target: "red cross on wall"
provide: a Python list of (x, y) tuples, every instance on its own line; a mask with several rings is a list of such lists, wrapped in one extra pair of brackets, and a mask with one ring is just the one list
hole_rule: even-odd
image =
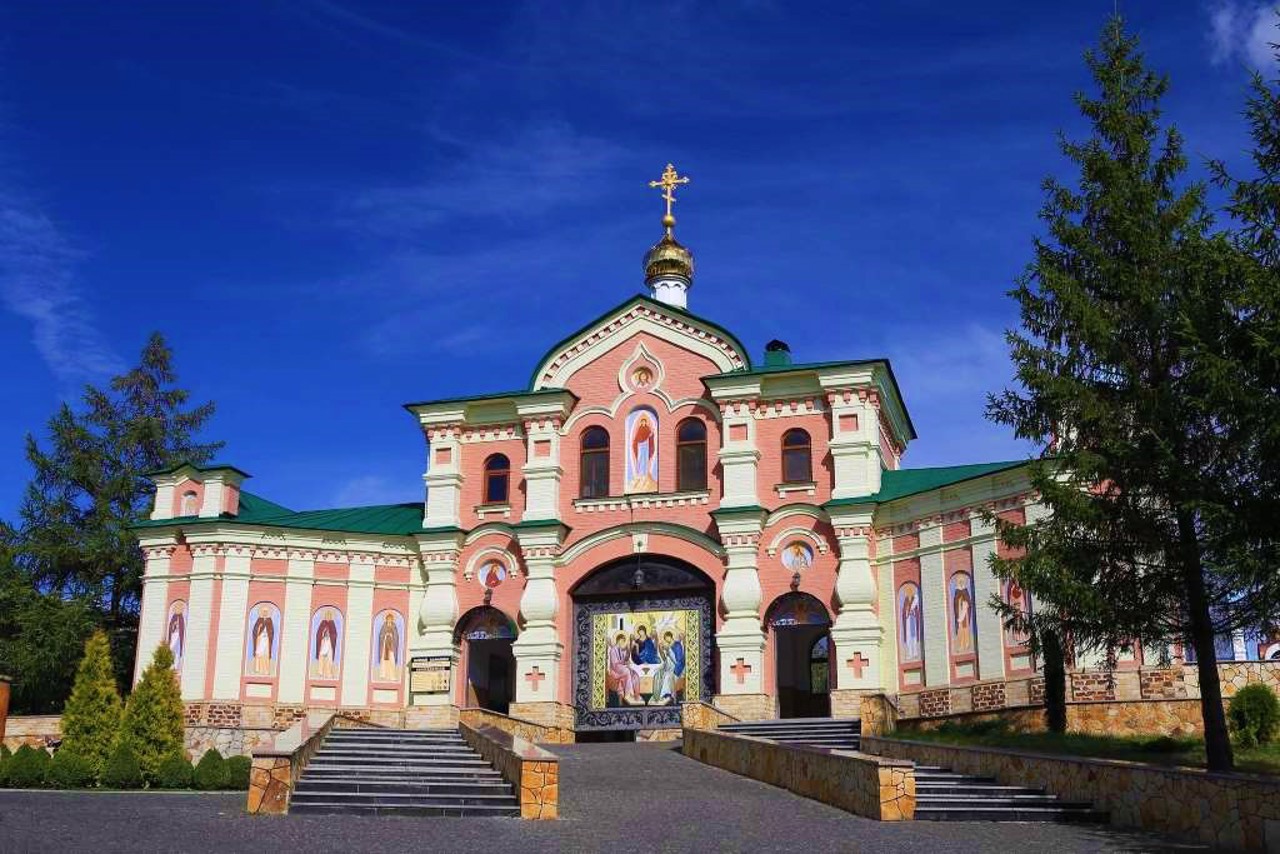
[(735, 664), (730, 667), (731, 672), (735, 675), (737, 684), (744, 684), (747, 674), (751, 673), (752, 669), (751, 665), (747, 664), (743, 658), (738, 658)]
[(540, 683), (547, 675), (542, 673), (538, 667), (534, 666), (530, 672), (526, 674), (524, 678), (531, 686), (532, 692), (538, 692)]
[(855, 679), (861, 679), (863, 675), (863, 669), (869, 665), (870, 661), (863, 656), (860, 652), (857, 652), (845, 663), (853, 670)]

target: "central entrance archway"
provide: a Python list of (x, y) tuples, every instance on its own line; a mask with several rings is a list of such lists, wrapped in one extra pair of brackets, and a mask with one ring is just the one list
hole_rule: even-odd
[(642, 554), (606, 563), (589, 574), (570, 591), (574, 607), (574, 700), (577, 730), (632, 730), (680, 727), (682, 701), (710, 699), (713, 691), (711, 643), (714, 624), (715, 583), (691, 564), (665, 555)]
[(516, 669), (512, 646), (517, 633), (516, 626), (505, 613), (491, 606), (480, 606), (469, 611), (458, 621), (455, 641), (463, 645), (463, 665), (465, 669), (464, 704), (506, 714), (515, 695), (515, 679)]
[(787, 718), (830, 716), (830, 617), (828, 611), (818, 599), (806, 593), (790, 592), (776, 599), (766, 613), (766, 622), (772, 632), (775, 656), (775, 673), (780, 717)]

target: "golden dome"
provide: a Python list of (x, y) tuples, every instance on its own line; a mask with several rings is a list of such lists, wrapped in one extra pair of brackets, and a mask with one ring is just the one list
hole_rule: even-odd
[(644, 259), (646, 281), (666, 276), (678, 276), (690, 281), (692, 280), (694, 268), (692, 253), (675, 239), (669, 230), (646, 254)]

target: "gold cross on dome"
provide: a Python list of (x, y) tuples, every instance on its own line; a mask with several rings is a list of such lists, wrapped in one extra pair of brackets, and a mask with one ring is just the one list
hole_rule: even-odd
[(679, 176), (673, 164), (668, 163), (659, 180), (649, 182), (650, 188), (663, 188), (662, 197), (666, 204), (666, 211), (662, 222), (669, 232), (675, 223), (672, 211), (672, 206), (676, 200), (674, 193), (676, 186), (689, 183), (690, 179), (686, 176)]

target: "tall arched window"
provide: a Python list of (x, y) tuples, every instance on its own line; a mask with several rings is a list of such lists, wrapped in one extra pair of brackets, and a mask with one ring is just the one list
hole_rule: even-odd
[(811, 454), (811, 446), (809, 434), (805, 430), (796, 428), (786, 431), (782, 438), (782, 470), (784, 483), (806, 483), (812, 481)]
[(609, 471), (610, 467), (609, 452), (609, 434), (603, 427), (593, 426), (584, 431), (582, 435), (580, 457), (580, 496), (584, 498), (605, 497), (609, 495)]
[(486, 459), (484, 466), (484, 502), (488, 504), (503, 504), (509, 501), (510, 462), (505, 454), (493, 454)]
[(679, 424), (677, 432), (677, 491), (705, 490), (707, 486), (706, 426), (699, 418), (687, 418)]

